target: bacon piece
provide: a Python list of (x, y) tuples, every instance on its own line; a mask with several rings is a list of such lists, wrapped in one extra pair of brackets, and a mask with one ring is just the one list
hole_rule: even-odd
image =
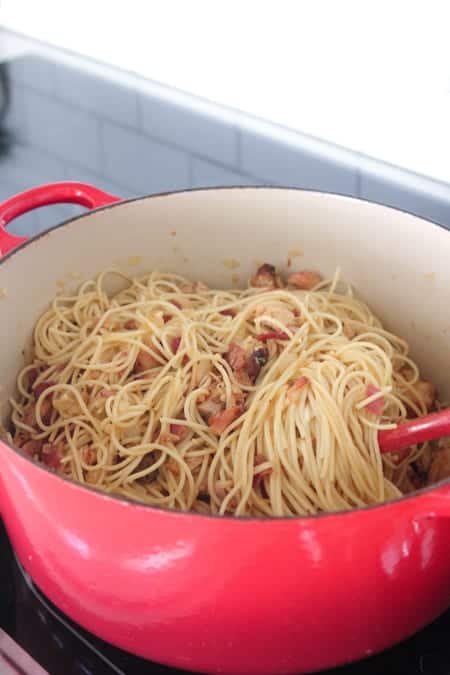
[(61, 449), (58, 445), (50, 444), (44, 444), (42, 449), (41, 460), (44, 464), (50, 468), (58, 469), (60, 465), (62, 454)]
[(181, 341), (181, 337), (179, 336), (172, 338), (171, 343), (171, 348), (173, 353), (175, 354), (177, 353), (180, 346)]
[[(379, 416), (382, 415), (384, 407), (384, 397), (380, 397), (380, 398), (373, 401), (369, 403), (365, 406), (367, 410), (374, 414)], [(374, 395), (380, 391), (378, 388), (373, 385), (368, 385), (365, 394), (366, 398), (370, 397)]]
[(211, 430), (218, 435), (222, 434), (227, 427), (240, 416), (244, 413), (244, 407), (241, 405), (236, 405), (226, 409), (219, 413), (213, 416), (209, 419), (208, 424)]
[(30, 427), (31, 427), (35, 428), (37, 424), (36, 419), (35, 409), (35, 405), (32, 405), (28, 407), (28, 408), (25, 412), (23, 420), (24, 424)]
[(294, 382), (289, 388), (286, 394), (287, 399), (291, 402), (297, 401), (299, 396), (300, 390), (309, 382), (308, 377), (302, 376), (297, 379)]
[(262, 367), (266, 364), (269, 358), (269, 353), (267, 347), (260, 347), (252, 352), (252, 353), (247, 360), (245, 367), (246, 372), (250, 379), (253, 384), (258, 377)]
[(235, 371), (240, 370), (244, 368), (246, 364), (247, 360), (247, 356), (246, 352), (242, 347), (232, 341), (229, 345), (228, 351), (226, 354), (226, 358), (231, 367)]
[(83, 460), (87, 465), (91, 465), (95, 464), (96, 458), (96, 453), (94, 449), (91, 445), (86, 445), (88, 446), (83, 447), (81, 451), (81, 455)]
[(316, 272), (307, 270), (302, 270), (304, 271), (294, 272), (288, 275), (288, 285), (298, 289), (306, 290), (310, 290), (318, 284), (319, 284), (322, 279), (321, 275)]
[(182, 309), (182, 305), (176, 300), (170, 300), (169, 302), (179, 309), (181, 310)]
[(262, 342), (265, 343), (269, 340), (289, 340), (289, 335), (282, 331), (269, 331), (271, 332), (264, 333), (257, 336), (257, 339)]
[(134, 373), (140, 373), (156, 367), (159, 363), (155, 360), (153, 356), (144, 350), (139, 350), (133, 369)]
[(27, 372), (27, 389), (28, 391), (32, 391), (35, 382), (39, 374), (39, 370), (38, 368), (34, 368)]
[(44, 391), (50, 387), (55, 385), (56, 383), (53, 381), (43, 381), (37, 385), (33, 388), (33, 392), (36, 398), (39, 398)]
[(230, 309), (226, 309), (221, 311), (220, 312), (221, 315), (233, 317), (236, 316), (236, 312), (234, 310)]
[(16, 431), (15, 436), (14, 434), (13, 442), (16, 447), (21, 448), (25, 445), (26, 442), (30, 440), (30, 434), (23, 430), (19, 430), (21, 431)]
[(138, 324), (137, 323), (134, 319), (130, 319), (125, 322), (124, 327), (127, 330), (135, 330), (138, 328)]
[(189, 434), (189, 430), (187, 426), (183, 425), (174, 424), (170, 424), (170, 433), (174, 438), (176, 442), (180, 442), (184, 440)]
[(265, 263), (259, 267), (256, 273), (250, 280), (250, 286), (261, 288), (275, 288), (280, 286), (279, 281), (277, 277), (275, 266)]
[[(259, 472), (254, 474), (253, 481), (253, 487), (257, 487), (263, 480), (266, 477), (273, 473), (273, 469), (270, 465), (266, 468)], [(267, 458), (262, 455), (256, 454), (254, 460), (254, 464), (255, 468), (263, 464), (268, 462)]]
[(31, 457), (39, 457), (42, 448), (43, 442), (42, 440), (37, 440), (33, 439), (28, 441), (22, 446), (22, 450)]
[(103, 398), (108, 398), (114, 395), (114, 390), (108, 389), (104, 388), (106, 389), (102, 389), (99, 393), (99, 396)]

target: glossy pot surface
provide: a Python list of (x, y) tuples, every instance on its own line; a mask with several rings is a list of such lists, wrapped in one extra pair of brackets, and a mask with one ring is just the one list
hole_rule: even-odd
[[(450, 603), (450, 486), (446, 483), (385, 505), (338, 514), (288, 519), (232, 519), (169, 512), (110, 497), (62, 478), (2, 443), (1, 447), (0, 508), (17, 555), (40, 588), (61, 610), (90, 631), (124, 649), (158, 662), (208, 673), (251, 673), (256, 675), (309, 672), (364, 657), (405, 638), (446, 609)], [(269, 261), (281, 269), (314, 268), (330, 276), (337, 265), (389, 327), (407, 338), (426, 375), (436, 382), (444, 398), (450, 395), (446, 374), (450, 366), (448, 302), (450, 298), (450, 234), (434, 224), (385, 207), (335, 195), (270, 188), (228, 188), (168, 194), (119, 203), (87, 213), (13, 250), (20, 241), (1, 233), (0, 247), (6, 254), (0, 264), (0, 289), (2, 402), (14, 391), (14, 378), (23, 361), (22, 349), (29, 341), (34, 322), (58, 289), (68, 290), (111, 265), (133, 275), (156, 267), (222, 286), (244, 283), (258, 262)], [(118, 199), (73, 183), (46, 187), (0, 205), (0, 225), (34, 205), (65, 199), (94, 207)]]

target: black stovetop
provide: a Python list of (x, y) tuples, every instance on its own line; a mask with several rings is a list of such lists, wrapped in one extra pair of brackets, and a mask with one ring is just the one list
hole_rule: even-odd
[[(105, 643), (82, 629), (60, 613), (34, 586), (27, 574), (23, 572), (15, 559), (2, 524), (0, 520), (0, 627), (4, 630), (51, 675), (161, 675), (185, 672), (155, 664), (130, 655)], [(450, 675), (450, 610), (431, 625), (410, 639), (382, 654), (352, 665), (326, 672), (331, 675)]]

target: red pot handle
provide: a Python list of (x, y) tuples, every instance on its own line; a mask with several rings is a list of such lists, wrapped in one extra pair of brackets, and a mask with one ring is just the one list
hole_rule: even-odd
[(120, 197), (112, 195), (90, 185), (77, 182), (59, 182), (29, 189), (12, 197), (0, 204), (0, 256), (15, 248), (29, 238), (14, 235), (6, 231), (5, 226), (15, 218), (38, 207), (60, 203), (72, 203), (82, 205), (91, 210), (114, 202), (121, 201)]

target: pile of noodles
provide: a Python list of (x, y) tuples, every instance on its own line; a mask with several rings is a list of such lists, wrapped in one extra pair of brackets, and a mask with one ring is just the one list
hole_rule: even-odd
[[(216, 290), (172, 274), (152, 273), (133, 279), (113, 271), (106, 271), (83, 285), (75, 295), (57, 297), (35, 326), (32, 362), (21, 370), (17, 381), (18, 395), (12, 403), (12, 442), (64, 475), (91, 486), (157, 506), (206, 513), (262, 516), (304, 514), (343, 509), (382, 502), (410, 488), (410, 468), (427, 449), (421, 445), (402, 457), (381, 457), (377, 440), (377, 431), (395, 426), (409, 414), (423, 415), (427, 407), (417, 386), (419, 369), (408, 357), (408, 343), (385, 330), (366, 304), (354, 297), (351, 287), (335, 279), (318, 283), (313, 290), (249, 288), (245, 290)], [(255, 381), (244, 377), (230, 365), (230, 345), (238, 345), (247, 355), (264, 346), (266, 353)], [(214, 429), (201, 407), (213, 397), (222, 410), (239, 410), (222, 432)], [(111, 297), (106, 293), (106, 277), (119, 275), (128, 287)]]

